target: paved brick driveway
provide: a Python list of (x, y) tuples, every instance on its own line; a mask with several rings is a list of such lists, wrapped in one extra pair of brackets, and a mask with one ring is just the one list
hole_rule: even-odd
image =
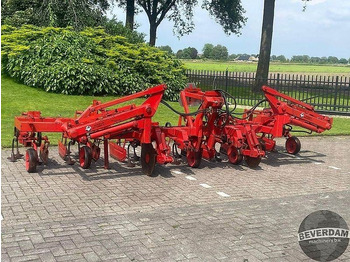
[[(327, 209), (338, 213), (350, 224), (350, 156), (350, 137), (302, 138), (302, 150), (298, 156), (286, 155), (282, 146), (278, 147), (278, 153), (270, 153), (262, 162), (258, 170), (252, 170), (244, 166), (233, 166), (224, 161), (219, 163), (203, 161), (200, 169), (191, 169), (184, 164), (179, 166), (156, 166), (159, 177), (153, 178), (142, 175), (140, 167), (130, 168), (112, 161), (111, 170), (104, 170), (102, 161), (94, 164), (91, 170), (81, 170), (78, 165), (68, 166), (58, 157), (57, 148), (50, 149), (51, 161), (47, 167), (38, 167), (38, 173), (28, 174), (25, 170), (23, 160), (13, 163), (8, 163), (9, 150), (2, 150), (2, 261), (9, 261), (222, 261), (309, 261), (302, 252), (297, 241), (297, 231), (302, 220), (313, 211)], [(350, 247), (341, 257), (341, 261), (350, 261)]]

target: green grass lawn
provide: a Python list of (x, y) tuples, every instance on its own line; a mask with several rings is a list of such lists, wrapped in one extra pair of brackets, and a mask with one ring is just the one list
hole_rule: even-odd
[[(309, 73), (322, 74), (342, 74), (350, 75), (350, 66), (330, 65), (319, 65), (299, 64), (277, 63), (270, 63), (270, 72), (283, 73), (304, 73), (311, 74)], [(257, 63), (230, 62), (228, 61), (213, 61), (191, 60), (182, 60), (182, 61), (187, 69), (199, 70), (203, 70), (224, 71), (227, 69), (232, 72), (256, 72)]]
[[(47, 93), (42, 90), (30, 87), (17, 83), (11, 79), (3, 76), (1, 80), (1, 143), (2, 147), (10, 147), (13, 135), (14, 117), (21, 114), (23, 112), (32, 110), (41, 111), (43, 116), (50, 116), (54, 117), (58, 116), (67, 117), (73, 117), (76, 110), (83, 110), (91, 104), (94, 99), (100, 100), (104, 102), (117, 98), (113, 96), (98, 97), (90, 96), (71, 96), (59, 94)], [(323, 134), (327, 135), (350, 135), (350, 119), (346, 118), (335, 118), (333, 128)], [(167, 122), (170, 122), (174, 125), (176, 125), (179, 117), (169, 109), (161, 104), (153, 120), (156, 121), (163, 125)], [(52, 144), (57, 144), (57, 140), (60, 138), (60, 134), (48, 134)], [(169, 102), (171, 106), (177, 110), (182, 112), (182, 107), (176, 102)], [(140, 104), (145, 100), (141, 99), (136, 99), (134, 104)], [(242, 112), (242, 110), (238, 110), (238, 112)]]
[[(97, 96), (77, 96), (58, 94), (48, 93), (39, 89), (30, 87), (17, 83), (10, 78), (2, 76), (1, 83), (1, 99), (2, 103), (1, 108), (1, 143), (2, 147), (10, 147), (13, 136), (14, 117), (24, 112), (32, 110), (35, 111), (42, 111), (42, 116), (51, 117), (61, 116), (64, 117), (73, 117), (76, 110), (85, 110), (92, 102), (93, 99), (105, 102), (118, 98), (114, 96), (95, 97)], [(170, 122), (175, 126), (177, 123), (178, 119), (177, 115), (163, 105), (161, 104), (154, 118), (154, 121), (158, 121), (163, 126), (166, 122)], [(61, 137), (57, 134), (50, 134), (49, 137), (52, 143), (53, 144), (57, 144), (57, 140)], [(176, 102), (169, 102), (169, 104), (177, 110), (182, 112), (182, 107)], [(145, 99), (137, 99), (132, 102), (140, 105)]]

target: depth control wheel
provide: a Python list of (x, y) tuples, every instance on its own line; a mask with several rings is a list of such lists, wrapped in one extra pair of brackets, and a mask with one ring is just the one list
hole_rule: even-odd
[(186, 154), (188, 165), (193, 168), (198, 168), (201, 162), (202, 156), (202, 150), (201, 150), (197, 152), (191, 150), (187, 150)]
[(91, 148), (87, 146), (84, 146), (80, 148), (79, 153), (79, 160), (80, 166), (84, 169), (88, 169), (90, 167), (92, 159), (92, 152)]
[(257, 157), (255, 157), (245, 156), (245, 160), (248, 166), (248, 167), (253, 168), (257, 168), (259, 165), (261, 161), (261, 156)]
[(230, 146), (227, 151), (227, 155), (230, 162), (231, 163), (235, 165), (239, 165), (242, 161), (243, 159), (243, 155), (241, 153), (240, 149), (238, 149), (234, 146)]
[(301, 147), (301, 143), (300, 141), (297, 137), (293, 136), (292, 136), (287, 139), (285, 144), (286, 150), (289, 154), (293, 154), (294, 155), (296, 154), (300, 151)]
[(155, 166), (156, 160), (156, 153), (154, 148), (153, 147), (152, 143), (143, 143), (141, 146), (141, 165), (143, 173), (149, 176), (154, 177), (158, 175), (156, 174), (154, 174), (153, 171)]
[(25, 165), (27, 172), (31, 173), (36, 172), (36, 168), (38, 163), (38, 158), (36, 150), (32, 148), (30, 148), (26, 150), (25, 159)]

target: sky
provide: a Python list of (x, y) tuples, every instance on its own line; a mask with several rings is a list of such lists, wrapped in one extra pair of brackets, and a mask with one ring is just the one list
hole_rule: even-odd
[[(285, 55), (288, 59), (294, 55), (325, 56), (335, 56), (339, 58), (350, 59), (350, 1), (346, 0), (313, 0), (307, 4), (306, 12), (302, 12), (304, 3), (300, 0), (276, 0), (273, 38), (271, 55)], [(156, 46), (168, 45), (171, 46), (174, 52), (187, 47), (195, 47), (201, 54), (204, 43), (210, 43), (214, 45), (220, 44), (226, 46), (230, 54), (240, 54), (244, 53), (251, 54), (258, 54), (259, 50), (261, 33), (263, 10), (263, 0), (241, 0), (243, 6), (246, 11), (245, 15), (248, 19), (247, 23), (241, 31), (242, 35), (238, 36), (233, 34), (229, 36), (224, 33), (221, 26), (215, 22), (215, 20), (209, 16), (208, 12), (199, 7), (195, 9), (193, 20), (195, 24), (195, 29), (191, 34), (183, 36), (179, 38), (173, 34), (173, 23), (165, 18), (158, 28)], [(146, 40), (148, 41), (148, 36), (149, 26), (147, 17), (144, 12), (137, 15), (135, 19), (139, 26), (136, 30), (147, 34)], [(115, 7), (108, 12), (108, 16), (116, 15), (118, 20), (125, 21), (125, 11), (119, 8)]]

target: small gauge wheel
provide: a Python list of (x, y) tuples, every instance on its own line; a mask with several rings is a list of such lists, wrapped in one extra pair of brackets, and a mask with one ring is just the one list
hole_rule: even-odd
[(153, 147), (152, 143), (143, 143), (141, 146), (141, 165), (143, 173), (147, 175), (148, 176), (154, 177), (158, 175), (158, 174), (153, 173), (156, 161), (156, 153), (154, 148)]
[(32, 173), (36, 172), (36, 168), (38, 163), (38, 159), (37, 154), (35, 150), (36, 149), (30, 148), (26, 150), (25, 159), (25, 166), (28, 173)]
[(202, 150), (198, 151), (198, 152), (190, 150), (187, 150), (186, 154), (188, 165), (193, 168), (198, 168), (200, 165), (202, 157)]
[(235, 165), (239, 165), (242, 161), (243, 160), (243, 156), (240, 150), (241, 149), (238, 149), (234, 146), (230, 146), (228, 150), (227, 151), (227, 155), (230, 162), (231, 163)]
[(289, 154), (293, 154), (294, 155), (296, 154), (300, 151), (301, 147), (301, 143), (300, 141), (297, 137), (293, 136), (292, 136), (287, 139), (285, 144), (286, 150)]
[(92, 152), (91, 148), (87, 146), (84, 146), (80, 148), (79, 153), (79, 160), (80, 166), (84, 169), (88, 169), (90, 167), (92, 159)]

